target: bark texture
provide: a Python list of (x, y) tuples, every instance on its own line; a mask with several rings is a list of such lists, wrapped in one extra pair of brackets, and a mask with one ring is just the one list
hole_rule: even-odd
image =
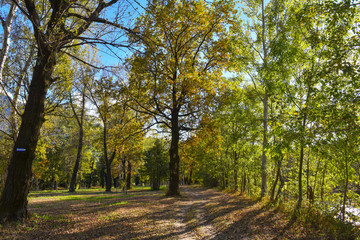
[[(56, 53), (43, 49), (42, 53), (38, 53), (37, 62), (33, 74), (32, 81), (30, 86), (28, 100), (23, 114), (18, 136), (15, 143), (8, 170), (8, 174), (3, 192), (0, 201), (0, 217), (1, 221), (14, 221), (21, 220), (27, 217), (28, 213), (27, 208), (28, 203), (27, 196), (29, 191), (32, 173), (32, 165), (35, 155), (35, 151), (40, 133), (40, 128), (45, 120), (44, 115), (44, 109), (46, 94), (51, 82), (51, 76), (56, 63)], [(26, 150), (21, 152), (20, 148)]]
[(179, 141), (180, 135), (178, 119), (179, 119), (179, 115), (178, 111), (174, 110), (172, 114), (171, 123), (171, 143), (169, 151), (170, 157), (169, 168), (170, 172), (169, 183), (168, 189), (166, 194), (167, 196), (180, 195), (179, 183), (180, 179), (179, 172), (179, 165), (180, 161), (179, 152)]

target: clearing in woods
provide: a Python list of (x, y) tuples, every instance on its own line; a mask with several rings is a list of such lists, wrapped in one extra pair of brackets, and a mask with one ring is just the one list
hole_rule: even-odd
[(238, 195), (234, 195), (211, 189), (206, 189), (199, 186), (181, 186), (182, 197), (164, 197), (164, 191), (150, 191), (143, 188), (131, 190), (126, 192), (104, 193), (102, 189), (79, 190), (76, 194), (63, 191), (37, 192), (30, 194), (29, 209), (33, 215), (30, 222), (0, 228), (0, 239), (136, 239), (261, 239), (322, 239), (321, 235), (308, 228), (304, 228), (301, 224), (290, 221), (288, 217), (265, 207), (260, 203)]

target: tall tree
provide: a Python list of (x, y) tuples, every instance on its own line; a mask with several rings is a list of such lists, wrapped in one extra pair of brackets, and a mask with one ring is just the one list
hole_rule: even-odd
[[(106, 24), (111, 22), (99, 16), (102, 11), (118, 2), (117, 0), (112, 0), (107, 2), (103, 0), (86, 2), (80, 1), (52, 0), (43, 4), (44, 8), (38, 8), (34, 0), (25, 0), (20, 2), (14, 1), (21, 11), (32, 24), (34, 37), (37, 45), (37, 52), (36, 63), (32, 75), (32, 80), (30, 85), (28, 98), (25, 105), (25, 109), (21, 117), (22, 119), (17, 138), (15, 142), (10, 161), (5, 187), (2, 193), (0, 201), (0, 217), (1, 221), (11, 221), (20, 220), (26, 218), (28, 214), (27, 205), (27, 196), (29, 191), (31, 176), (31, 168), (37, 143), (39, 136), (41, 127), (45, 119), (44, 110), (46, 97), (49, 87), (58, 80), (53, 74), (60, 53), (64, 52), (74, 44), (79, 44), (72, 41), (78, 39), (81, 43), (89, 39), (83, 36), (94, 23)], [(42, 16), (43, 9), (47, 16)]]
[[(103, 131), (102, 139), (103, 147), (103, 153), (106, 170), (106, 191), (109, 192), (111, 191), (112, 183), (111, 166), (114, 160), (118, 150), (118, 146), (114, 144), (109, 145), (109, 130), (114, 127), (119, 120), (120, 124), (125, 113), (124, 111), (118, 115), (119, 119), (116, 120), (114, 117), (116, 108), (118, 104), (118, 99), (116, 99), (116, 91), (117, 83), (110, 78), (103, 76), (98, 80), (91, 82), (94, 84), (88, 85), (88, 89), (91, 101), (96, 107), (102, 123)], [(111, 151), (108, 150), (111, 148)]]
[(133, 108), (140, 112), (153, 116), (156, 123), (169, 130), (171, 137), (171, 142), (169, 151), (170, 159), (170, 167), (169, 186), (166, 195), (179, 195), (179, 166), (180, 161), (179, 152), (179, 144), (181, 132), (195, 129), (201, 115), (209, 109), (213, 98), (222, 86), (222, 70), (228, 59), (227, 47), (229, 37), (228, 24), (232, 21), (233, 1), (215, 1), (210, 3), (200, 0), (193, 1), (187, 0), (180, 1), (170, 0), (164, 1), (154, 0), (149, 3), (143, 16), (137, 19), (136, 27), (140, 34), (131, 40), (138, 43), (141, 53), (136, 53), (128, 60), (131, 70), (130, 74), (129, 87), (133, 97)]
[(245, 1), (242, 14), (246, 16), (246, 21), (240, 20), (234, 36), (236, 47), (241, 52), (235, 53), (236, 59), (233, 63), (239, 65), (234, 68), (245, 72), (246, 72), (253, 83), (258, 92), (258, 95), (263, 105), (263, 114), (262, 118), (263, 134), (262, 146), (261, 169), (261, 196), (263, 197), (267, 194), (268, 176), (268, 158), (269, 106), (269, 96), (271, 93), (271, 88), (270, 69), (269, 64), (271, 55), (269, 46), (272, 39), (271, 38), (272, 30), (268, 25), (268, 16), (274, 9), (269, 8), (270, 3), (265, 4), (264, 0), (260, 1)]
[(90, 69), (82, 69), (81, 71), (80, 69), (80, 74), (79, 79), (81, 84), (80, 85), (78, 91), (75, 92), (80, 93), (80, 112), (79, 114), (76, 110), (76, 104), (74, 101), (73, 93), (70, 92), (69, 96), (70, 104), (72, 110), (77, 123), (79, 127), (79, 135), (78, 144), (77, 155), (75, 163), (73, 170), (72, 176), (69, 189), (69, 192), (75, 192), (76, 186), (76, 181), (79, 168), (82, 155), (83, 146), (84, 130), (85, 107), (86, 97), (86, 91), (87, 87), (86, 85), (90, 77), (93, 77), (90, 72)]

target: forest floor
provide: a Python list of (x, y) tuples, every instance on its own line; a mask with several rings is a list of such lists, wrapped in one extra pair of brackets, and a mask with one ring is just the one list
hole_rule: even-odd
[(152, 191), (141, 189), (136, 189), (123, 192), (104, 193), (99, 189), (82, 190), (71, 194), (65, 191), (52, 191), (31, 193), (29, 200), (29, 210), (32, 214), (31, 220), (25, 223), (21, 223), (11, 226), (1, 226), (0, 231), (0, 239), (136, 239), (217, 239), (221, 240), (230, 239), (328, 239), (324, 235), (293, 221), (287, 216), (273, 209), (265, 207), (263, 203), (238, 195), (225, 193), (214, 189), (206, 189), (199, 186), (181, 186), (182, 197), (165, 197), (163, 191)]

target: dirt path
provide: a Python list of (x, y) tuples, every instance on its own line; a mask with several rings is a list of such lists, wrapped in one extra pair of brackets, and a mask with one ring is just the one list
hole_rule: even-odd
[(61, 239), (93, 239), (104, 240), (117, 239), (121, 240), (140, 239), (179, 239), (183, 240), (198, 239), (210, 240), (253, 239), (326, 239), (324, 236), (289, 220), (285, 215), (266, 208), (260, 203), (238, 195), (227, 194), (213, 189), (206, 189), (199, 186), (181, 186), (182, 197), (165, 197), (163, 191), (154, 191), (133, 190), (125, 192), (106, 193), (94, 190), (72, 194), (65, 192), (57, 192), (43, 193), (30, 197), (29, 208), (33, 215), (31, 221), (11, 227), (0, 227), (0, 239)]
[(186, 240), (197, 239), (221, 240), (228, 239), (241, 239), (243, 240), (258, 239), (326, 239), (327, 238), (302, 227), (302, 225), (291, 221), (283, 214), (266, 209), (261, 203), (236, 195), (228, 194), (211, 189), (207, 189), (197, 186), (182, 186), (181, 190), (183, 197), (178, 200), (175, 204), (174, 211), (176, 211), (176, 218), (175, 225), (176, 239)]
[(183, 232), (177, 237), (180, 239), (184, 239), (188, 240), (193, 239), (213, 239), (216, 235), (216, 230), (208, 220), (208, 215), (207, 211), (205, 207), (210, 201), (213, 196), (210, 191), (207, 191), (201, 188), (191, 187), (182, 187), (182, 193), (185, 198), (177, 203), (178, 212), (176, 221), (175, 225), (179, 232)]

